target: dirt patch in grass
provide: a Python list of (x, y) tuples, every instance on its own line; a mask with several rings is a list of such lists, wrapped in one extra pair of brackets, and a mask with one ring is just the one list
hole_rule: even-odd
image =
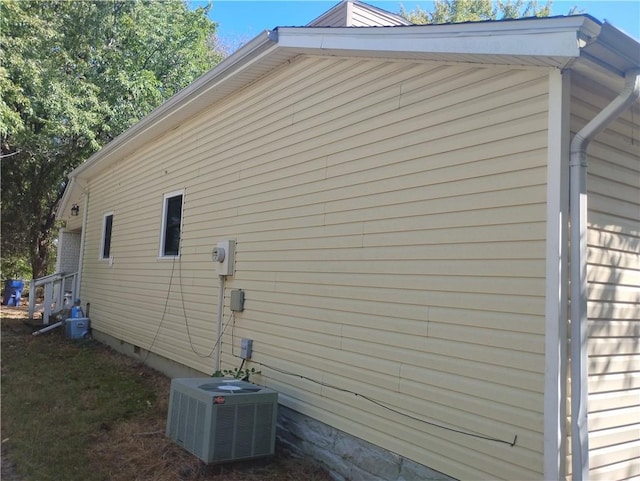
[(46, 480), (85, 481), (130, 481), (134, 480), (175, 481), (330, 481), (330, 477), (307, 460), (293, 458), (280, 451), (272, 458), (219, 465), (206, 465), (165, 437), (165, 430), (170, 380), (165, 376), (94, 341), (72, 341), (64, 339), (61, 329), (36, 337), (31, 335), (37, 322), (28, 322), (26, 307), (8, 308), (2, 307), (2, 481)]

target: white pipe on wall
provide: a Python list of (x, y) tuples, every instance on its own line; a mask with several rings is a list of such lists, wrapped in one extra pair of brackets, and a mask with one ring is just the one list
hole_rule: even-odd
[(221, 365), (221, 355), (222, 335), (223, 317), (224, 297), (224, 293), (226, 276), (222, 275), (219, 275), (218, 303), (217, 306), (217, 321), (216, 336), (217, 336), (215, 348), (214, 363), (214, 372), (220, 371)]
[(549, 72), (548, 117), (547, 204), (546, 246), (547, 274), (545, 313), (545, 376), (544, 401), (544, 480), (561, 480), (566, 472), (567, 410), (567, 378), (568, 356), (567, 352), (568, 338), (568, 298), (569, 216), (569, 181), (570, 107), (570, 93), (571, 71), (554, 69)]
[(81, 298), (81, 283), (84, 260), (85, 246), (87, 225), (89, 202), (89, 191), (85, 189), (81, 236), (80, 245), (77, 278), (75, 279), (74, 292), (72, 302), (75, 302), (75, 298)]
[(631, 105), (640, 95), (640, 70), (633, 70), (625, 74), (625, 86), (618, 96), (575, 135), (571, 143), (570, 158), (570, 239), (571, 249), (570, 253), (571, 297), (570, 309), (571, 327), (571, 409), (572, 477), (573, 481), (585, 481), (589, 479), (588, 421), (587, 417), (588, 405), (587, 310), (587, 189), (586, 183), (587, 171), (587, 159), (586, 152), (588, 145), (592, 139)]

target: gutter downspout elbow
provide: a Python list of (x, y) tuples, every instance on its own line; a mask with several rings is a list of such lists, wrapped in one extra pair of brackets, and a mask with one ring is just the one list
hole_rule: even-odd
[(587, 170), (587, 161), (586, 150), (591, 140), (603, 130), (633, 103), (640, 95), (640, 69), (625, 72), (625, 86), (618, 96), (575, 135), (571, 143), (570, 156), (570, 268), (570, 282), (571, 301), (570, 305), (571, 333), (571, 413), (572, 481), (587, 481), (589, 477), (589, 460), (587, 406), (588, 399), (587, 312), (587, 190), (586, 182)]
[(571, 143), (571, 162), (573, 165), (574, 159), (574, 154), (581, 152), (585, 152), (590, 142), (596, 135), (607, 127), (610, 122), (614, 120), (632, 104), (636, 100), (640, 97), (640, 69), (627, 71), (625, 77), (625, 86), (618, 96), (575, 135)]

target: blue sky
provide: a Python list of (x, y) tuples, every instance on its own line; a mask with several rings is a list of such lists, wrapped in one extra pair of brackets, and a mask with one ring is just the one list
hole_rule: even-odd
[[(303, 26), (338, 3), (340, 0), (309, 0), (287, 1), (261, 0), (213, 0), (213, 6), (210, 17), (219, 24), (218, 35), (222, 42), (233, 49), (253, 38), (263, 31), (279, 26)], [(581, 13), (587, 13), (602, 21), (606, 20), (636, 39), (640, 39), (640, 0), (554, 0), (552, 4), (552, 15), (565, 15), (573, 6), (577, 6)], [(417, 4), (424, 10), (431, 10), (433, 1), (413, 1), (363, 0), (367, 3), (395, 13), (399, 12), (401, 3), (407, 11), (413, 10)], [(201, 5), (207, 2), (200, 0), (191, 0), (190, 5)], [(538, 0), (538, 5), (544, 5), (546, 0)]]

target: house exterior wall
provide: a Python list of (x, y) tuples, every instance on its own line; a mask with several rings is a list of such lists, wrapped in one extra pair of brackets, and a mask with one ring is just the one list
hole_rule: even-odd
[[(589, 392), (588, 418), (589, 422), (590, 473), (592, 480), (629, 479), (640, 475), (640, 168), (640, 106), (636, 102), (633, 106), (593, 140), (588, 149), (588, 254)], [(603, 87), (576, 79), (573, 86), (572, 117), (572, 131), (576, 132), (616, 97), (617, 93), (608, 91)]]
[[(255, 367), (263, 372), (255, 380), (278, 390), (285, 406), (445, 474), (462, 479), (529, 479), (542, 478), (545, 293), (547, 71), (457, 64), (393, 62), (329, 57), (301, 57), (138, 151), (90, 181), (91, 202), (88, 216), (83, 277), (83, 301), (91, 302), (93, 328), (211, 375), (218, 282), (210, 254), (218, 239), (236, 239), (236, 273), (226, 281), (222, 359), (225, 369), (239, 365), (239, 338), (253, 338)], [(178, 259), (158, 259), (163, 194), (184, 189), (182, 253)], [(112, 262), (98, 260), (102, 215), (113, 210)], [(232, 316), (228, 308), (230, 289), (245, 290), (245, 310)], [(435, 425), (495, 438), (498, 442), (449, 431)]]
[[(71, 231), (75, 232), (82, 229), (82, 221), (83, 217), (81, 212), (78, 216), (70, 216), (70, 215), (66, 218), (66, 222), (65, 227), (66, 231)], [(81, 211), (84, 207), (84, 203), (79, 204)]]

